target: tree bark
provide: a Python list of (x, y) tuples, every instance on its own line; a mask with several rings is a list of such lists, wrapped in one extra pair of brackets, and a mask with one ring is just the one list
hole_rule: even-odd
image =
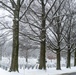
[(15, 19), (13, 22), (14, 26), (13, 24), (13, 46), (12, 55), (12, 59), (11, 64), (10, 71), (18, 71), (18, 57), (19, 45), (19, 21), (18, 23)]
[(0, 62), (2, 59), (2, 47), (0, 47)]
[(14, 15), (13, 26), (13, 44), (12, 57), (10, 69), (9, 71), (11, 72), (12, 71), (18, 71), (18, 59), (19, 45), (19, 17), (20, 5), (20, 1), (21, 0), (17, 1), (17, 7), (16, 5), (14, 12), (13, 10)]
[(70, 68), (70, 57), (71, 55), (70, 50), (68, 50), (67, 55), (67, 66), (65, 67)]
[(40, 61), (39, 65), (39, 69), (46, 69), (46, 65), (45, 52), (45, 41), (43, 41), (42, 43), (41, 41), (41, 45), (40, 54), (40, 58), (39, 63)]
[(61, 70), (60, 59), (60, 49), (58, 49), (57, 52), (57, 65), (56, 69), (59, 70)]
[(67, 38), (68, 43), (66, 44), (68, 44), (67, 48), (68, 46), (67, 57), (67, 63), (66, 68), (70, 68), (71, 67), (70, 64), (71, 56), (71, 52), (70, 43), (71, 45), (70, 41), (71, 37), (70, 38), (71, 26), (69, 30), (68, 28), (68, 40)]
[(74, 66), (76, 66), (76, 51), (75, 49), (74, 56)]
[(45, 9), (44, 0), (40, 1), (42, 2), (42, 21), (41, 28), (42, 26), (41, 35), (41, 45), (39, 46), (41, 46), (40, 50), (40, 54), (39, 65), (39, 69), (46, 69), (46, 58), (45, 60), (46, 55), (45, 57), (46, 51), (46, 35), (45, 22)]
[(61, 27), (61, 23), (59, 23), (60, 19), (60, 17), (59, 17), (55, 20), (57, 20), (57, 27), (58, 25), (57, 30), (57, 38), (58, 36), (57, 41), (57, 51), (56, 49), (57, 55), (57, 64), (56, 69), (59, 70), (61, 69), (60, 59), (60, 55), (61, 47), (60, 49), (61, 41), (60, 43), (61, 36), (60, 32), (61, 33), (60, 29)]
[(27, 64), (28, 62), (28, 48), (26, 51), (26, 58), (25, 56), (26, 59)]

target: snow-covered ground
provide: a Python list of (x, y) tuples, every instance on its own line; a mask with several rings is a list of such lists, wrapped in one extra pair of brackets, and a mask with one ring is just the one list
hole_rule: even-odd
[[(19, 58), (19, 65), (22, 65), (22, 67), (21, 68), (19, 68), (19, 73), (18, 72), (9, 72), (8, 70), (9, 70), (9, 68), (8, 69), (4, 70), (6, 68), (6, 66), (10, 66), (10, 58), (6, 58), (4, 57), (2, 58), (2, 61), (0, 61), (0, 65), (1, 65), (0, 72), (1, 75), (60, 75), (64, 73), (76, 72), (76, 67), (72, 67), (68, 69), (65, 68), (66, 60), (62, 58), (62, 60), (61, 60), (61, 65), (62, 65), (62, 67), (61, 70), (56, 70), (56, 60), (54, 59), (54, 60), (49, 60), (47, 59), (47, 64), (46, 65), (47, 65), (47, 69), (46, 70), (40, 70), (36, 68), (36, 66), (35, 65), (37, 65), (38, 66), (38, 59), (35, 59), (35, 58), (30, 58), (28, 59), (28, 63), (25, 62), (25, 58)], [(30, 68), (25, 68), (26, 63), (27, 65), (33, 65), (34, 67), (32, 68), (31, 66)], [(71, 63), (73, 65), (73, 60), (71, 61)], [(51, 67), (48, 67), (48, 65), (51, 65)], [(9, 64), (9, 65), (8, 64)], [(3, 66), (3, 67), (2, 67)], [(5, 66), (5, 67), (4, 66)], [(3, 67), (4, 67), (4, 68)]]
[(28, 69), (30, 70), (26, 69), (25, 70), (23, 69), (19, 70), (19, 74), (18, 72), (9, 72), (2, 69), (0, 69), (0, 75), (60, 75), (64, 73), (67, 73), (76, 72), (76, 67), (72, 67), (71, 69), (62, 68), (62, 70), (57, 70), (54, 68), (52, 68), (45, 70), (32, 69)]
[(27, 69), (23, 72), (26, 73), (22, 75), (60, 75), (66, 73), (76, 72), (76, 67), (72, 67), (71, 69), (62, 68), (62, 70), (56, 70), (55, 68), (51, 68), (44, 71), (45, 70), (35, 70), (37, 69), (32, 70), (30, 70), (32, 69), (28, 70)]
[(0, 68), (0, 75), (22, 75), (20, 73), (16, 72), (9, 72), (4, 70)]

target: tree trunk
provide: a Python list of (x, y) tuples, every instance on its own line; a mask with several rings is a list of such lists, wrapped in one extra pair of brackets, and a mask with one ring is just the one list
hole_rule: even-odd
[(60, 21), (60, 17), (59, 17), (55, 20), (57, 20), (57, 33), (56, 31), (57, 35), (57, 38), (58, 36), (57, 41), (57, 51), (56, 49), (57, 55), (57, 65), (56, 69), (59, 70), (61, 69), (60, 59), (60, 55), (61, 47), (60, 49), (61, 41), (60, 43), (61, 38), (61, 34), (59, 33), (61, 33), (60, 29), (61, 27), (61, 23), (58, 21)]
[(74, 66), (76, 66), (76, 51), (75, 49), (74, 56)]
[[(71, 40), (71, 27), (69, 27), (67, 34), (67, 45), (68, 49), (67, 54), (67, 63), (66, 68), (70, 68), (72, 66), (70, 66), (71, 54), (71, 46), (70, 48), (71, 43), (70, 38)], [(70, 24), (71, 24), (71, 20), (70, 19)], [(70, 25), (70, 26), (71, 26), (71, 25)]]
[(26, 61), (28, 64), (28, 50), (26, 50)]
[(12, 55), (12, 59), (11, 64), (10, 71), (18, 71), (18, 57), (19, 45), (19, 22), (15, 21), (14, 20), (13, 31), (13, 46)]
[(20, 0), (17, 0), (17, 7), (16, 5), (14, 12), (13, 10), (14, 15), (13, 26), (13, 46), (12, 55), (11, 66), (9, 71), (11, 72), (12, 71), (18, 71), (18, 59), (19, 45), (19, 18), (20, 4)]
[(40, 54), (40, 58), (39, 63), (40, 61), (39, 65), (39, 69), (46, 69), (46, 65), (45, 52), (45, 41), (43, 41), (42, 43), (41, 41), (41, 45)]
[(0, 47), (0, 62), (2, 59), (2, 47)]
[(70, 55), (70, 50), (68, 50), (67, 55), (67, 66), (65, 67), (70, 68), (70, 59), (71, 53)]
[(46, 61), (45, 57), (46, 49), (46, 34), (45, 23), (46, 25), (45, 20), (45, 9), (44, 0), (41, 0), (42, 6), (42, 24), (41, 25), (42, 29), (40, 35), (41, 33), (41, 45), (39, 46), (41, 46), (40, 50), (40, 54), (39, 65), (39, 69), (46, 69)]
[(57, 52), (57, 65), (56, 69), (59, 70), (61, 70), (60, 59), (60, 49), (58, 49)]

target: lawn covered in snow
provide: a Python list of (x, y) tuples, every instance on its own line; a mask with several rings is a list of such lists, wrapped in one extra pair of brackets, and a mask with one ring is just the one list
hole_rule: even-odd
[(4, 70), (0, 68), (0, 75), (22, 75), (20, 73), (16, 72), (9, 72)]
[(27, 70), (29, 69), (20, 69), (18, 74), (18, 72), (9, 72), (4, 70), (0, 68), (0, 75), (60, 75), (64, 73), (67, 73), (76, 72), (76, 67), (72, 67), (71, 69), (62, 68), (62, 70), (57, 70), (54, 68), (52, 68), (45, 70), (32, 69)]
[(62, 70), (56, 70), (55, 68), (51, 68), (44, 71), (45, 70), (39, 70), (35, 69), (33, 70), (29, 69), (31, 70), (27, 70), (23, 71), (26, 73), (23, 75), (60, 75), (65, 73), (69, 73), (76, 72), (76, 67), (72, 67), (71, 69), (67, 69), (63, 67)]

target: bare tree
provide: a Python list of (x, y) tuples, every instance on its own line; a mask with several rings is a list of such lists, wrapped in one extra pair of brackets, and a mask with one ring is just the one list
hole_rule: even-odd
[[(60, 9), (61, 6), (64, 1), (65, 0), (62, 0), (60, 4), (59, 4), (57, 8), (53, 13), (52, 15), (51, 11), (52, 11), (54, 6), (56, 5), (57, 1), (58, 0), (53, 1), (47, 0), (49, 1), (41, 0), (42, 1), (34, 1), (32, 6), (30, 8), (28, 12), (29, 14), (24, 15), (26, 16), (26, 21), (24, 21), (26, 22), (22, 21), (23, 23), (27, 23), (29, 26), (31, 30), (34, 34), (30, 34), (32, 33), (25, 35), (27, 34), (21, 33), (24, 35), (28, 37), (32, 40), (36, 41), (40, 43), (40, 56), (39, 69), (43, 69), (42, 68), (46, 69), (46, 58), (45, 60), (46, 55), (45, 57), (46, 51), (46, 32), (47, 30), (50, 26), (54, 18), (54, 17), (59, 9)], [(39, 5), (35, 5), (35, 2), (38, 4)], [(34, 8), (33, 6), (34, 4)], [(57, 16), (59, 16), (58, 14)], [(39, 8), (41, 9), (38, 9)]]
[(71, 66), (70, 62), (71, 60), (71, 54), (74, 50), (74, 44), (72, 34), (73, 36), (73, 32), (74, 28), (73, 30), (74, 24), (74, 15), (72, 14), (73, 10), (71, 4), (69, 3), (73, 3), (72, 2), (68, 0), (67, 2), (68, 6), (68, 8), (66, 4), (66, 9), (65, 9), (67, 14), (68, 13), (71, 15), (67, 16), (66, 24), (65, 28), (66, 34), (63, 35), (65, 35), (64, 38), (64, 39), (66, 43), (66, 46), (67, 50), (66, 48), (67, 52), (67, 66), (65, 67), (70, 68)]
[(22, 6), (24, 2), (24, 0), (16, 0), (18, 1), (13, 0), (9, 0), (9, 1), (11, 5), (10, 7), (9, 5), (4, 3), (5, 2), (1, 1), (0, 2), (1, 3), (3, 8), (4, 8), (8, 11), (13, 14), (13, 29), (12, 27), (13, 31), (13, 48), (12, 52), (13, 50), (12, 54), (12, 58), (11, 63), (10, 72), (13, 71), (18, 71), (18, 59), (19, 45), (19, 21), (21, 20), (28, 9), (33, 1), (34, 0), (32, 0), (27, 8), (27, 10), (25, 10), (23, 14), (20, 16), (20, 9)]
[[(53, 23), (52, 21), (50, 28), (49, 26), (48, 31), (50, 31), (50, 33), (47, 33), (47, 43), (49, 43), (49, 44), (48, 48), (49, 46), (52, 50), (52, 51), (56, 53), (57, 61), (56, 68), (57, 70), (61, 69), (61, 64), (60, 66), (61, 62), (60, 64), (61, 57), (60, 52), (61, 54), (61, 49), (62, 51), (65, 47), (65, 44), (62, 48), (63, 38), (62, 34), (63, 36), (63, 34), (65, 23), (64, 24), (65, 20), (64, 17), (66, 16), (58, 16), (63, 14), (66, 12), (62, 12), (64, 9), (64, 5), (65, 1), (63, 4), (58, 10), (55, 15), (56, 16), (53, 20)], [(54, 11), (52, 11), (52, 13), (55, 12), (59, 4), (60, 5), (61, 5), (62, 1), (59, 0), (57, 1), (58, 5), (54, 5)], [(52, 35), (51, 36), (51, 34), (52, 34)]]

